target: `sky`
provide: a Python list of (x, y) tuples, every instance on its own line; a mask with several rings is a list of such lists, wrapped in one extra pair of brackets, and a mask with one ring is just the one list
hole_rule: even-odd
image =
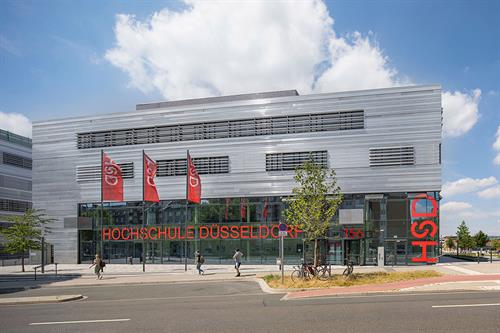
[(137, 103), (277, 90), (296, 89), (303, 94), (389, 87), (416, 84), (441, 84), (443, 89), (443, 185), (441, 207), (441, 235), (454, 234), (459, 223), (464, 219), (473, 233), (482, 230), (491, 235), (500, 235), (500, 38), (500, 1), (489, 0), (467, 1), (454, 0), (428, 1), (383, 0), (379, 1), (256, 1), (240, 3), (227, 1), (119, 1), (1, 0), (0, 8), (0, 128), (31, 137), (31, 121), (134, 110)]

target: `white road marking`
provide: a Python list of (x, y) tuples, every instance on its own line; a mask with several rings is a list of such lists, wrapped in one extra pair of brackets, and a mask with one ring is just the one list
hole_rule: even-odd
[(449, 305), (435, 305), (431, 307), (433, 308), (445, 308), (464, 307), (475, 307), (494, 306), (500, 306), (500, 303), (491, 303), (487, 304), (467, 304)]
[(95, 320), (91, 320), (71, 321), (49, 322), (32, 323), (28, 324), (31, 326), (42, 325), (48, 325), (69, 324), (73, 324), (90, 323), (94, 323), (115, 322), (119, 322), (130, 321), (130, 317), (125, 319), (115, 319)]
[(461, 267), (455, 266), (446, 266), (446, 268), (462, 273), (466, 275), (484, 275), (484, 273), (479, 272), (469, 269)]

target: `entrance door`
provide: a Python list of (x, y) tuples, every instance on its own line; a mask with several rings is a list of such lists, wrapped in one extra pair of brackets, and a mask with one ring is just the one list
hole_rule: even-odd
[(385, 265), (407, 265), (407, 240), (391, 240), (385, 242)]
[(355, 265), (359, 265), (361, 264), (360, 255), (361, 246), (361, 242), (358, 238), (357, 240), (345, 240), (344, 243), (344, 263), (347, 263), (348, 260), (351, 260), (354, 264)]

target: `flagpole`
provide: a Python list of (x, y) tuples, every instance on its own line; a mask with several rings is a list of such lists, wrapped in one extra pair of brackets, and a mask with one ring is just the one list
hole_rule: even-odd
[(101, 166), (100, 164), (101, 170), (101, 195), (100, 199), (101, 203), (100, 226), (100, 239), (99, 244), (100, 249), (99, 250), (101, 258), (104, 259), (103, 242), (103, 181), (104, 177), (103, 170), (103, 160), (104, 152), (102, 148), (101, 151)]
[[(186, 232), (187, 227), (188, 211), (188, 196), (189, 176), (189, 150), (187, 150), (186, 165), (186, 192), (185, 213), (185, 220), (184, 229)], [(187, 241), (185, 238), (184, 243), (184, 259), (185, 271), (187, 271)]]
[[(145, 182), (144, 175), (145, 175), (144, 170), (144, 150), (142, 150), (142, 226), (144, 229), (145, 221), (145, 212), (144, 205), (145, 207), (144, 194), (144, 180)], [(143, 272), (145, 272), (146, 252), (146, 244), (143, 238), (142, 240), (142, 251), (143, 249), (142, 268)]]

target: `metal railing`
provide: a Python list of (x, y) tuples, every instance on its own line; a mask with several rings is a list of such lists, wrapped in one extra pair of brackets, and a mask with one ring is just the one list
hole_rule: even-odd
[[(34, 280), (37, 280), (37, 270), (42, 268), (42, 265), (38, 265), (40, 266), (36, 266), (32, 269), (34, 269)], [(58, 263), (54, 263), (55, 267), (54, 273), (55, 271), (55, 277), (59, 276), (58, 275)]]

